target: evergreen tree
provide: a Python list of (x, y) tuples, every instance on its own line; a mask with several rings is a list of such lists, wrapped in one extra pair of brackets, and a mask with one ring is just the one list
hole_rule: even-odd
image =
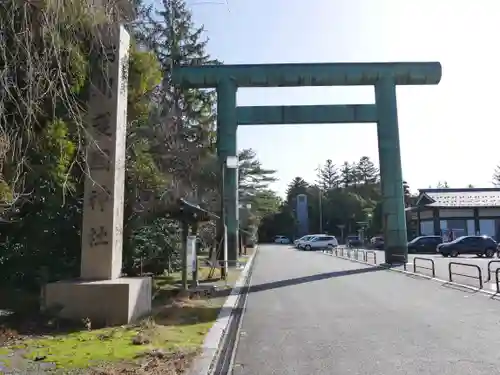
[(499, 187), (500, 185), (500, 165), (498, 165), (495, 169), (493, 176), (493, 182), (494, 186)]
[(342, 165), (340, 169), (340, 183), (343, 188), (347, 188), (352, 185), (356, 182), (355, 178), (354, 169), (352, 165), (349, 162), (345, 161)]
[(218, 63), (206, 54), (207, 39), (203, 38), (204, 28), (195, 26), (192, 20), (192, 15), (184, 0), (163, 0), (156, 8), (152, 7), (143, 11), (142, 16), (145, 21), (137, 33), (137, 37), (144, 45), (155, 53), (160, 63), (164, 76), (156, 95), (157, 109), (151, 116), (155, 124), (151, 136), (155, 141), (153, 149), (163, 170), (169, 172), (177, 191), (171, 191), (174, 196), (187, 189), (196, 189), (197, 194), (200, 190), (194, 183), (196, 171), (202, 171), (200, 166), (207, 153), (215, 151), (210, 147), (213, 142), (215, 125), (215, 91), (190, 89), (172, 85), (171, 79), (172, 67), (186, 65), (192, 66)]
[(255, 216), (260, 219), (268, 215), (278, 213), (283, 205), (283, 201), (274, 191), (267, 189), (257, 192), (252, 203), (252, 207), (251, 209)]
[(319, 168), (318, 173), (318, 184), (321, 190), (326, 191), (339, 187), (340, 181), (339, 171), (331, 159), (328, 159), (323, 166)]
[(437, 189), (438, 188), (442, 189), (449, 188), (449, 186), (447, 182), (448, 181), (439, 181), (437, 185)]
[(411, 205), (411, 194), (409, 186), (407, 182), (405, 181), (403, 181), (404, 200), (405, 206), (406, 207), (410, 207)]
[(259, 192), (268, 188), (269, 184), (276, 181), (274, 175), (276, 171), (263, 168), (259, 160), (256, 159), (256, 153), (251, 149), (245, 149), (240, 152), (238, 156), (239, 160), (238, 176), (239, 180), (239, 195), (241, 201), (249, 200)]
[(295, 177), (293, 181), (289, 184), (286, 192), (287, 202), (293, 206), (293, 202), (295, 202), (295, 199), (297, 195), (302, 194), (306, 194), (308, 190), (309, 185), (303, 178), (299, 177)]
[(355, 169), (355, 173), (358, 180), (365, 185), (378, 183), (379, 177), (379, 171), (375, 165), (368, 156), (363, 156), (356, 165)]

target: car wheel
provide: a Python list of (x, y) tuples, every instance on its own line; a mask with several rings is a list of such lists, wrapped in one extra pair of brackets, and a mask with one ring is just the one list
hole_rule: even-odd
[(495, 253), (495, 249), (486, 249), (485, 252), (485, 256), (488, 258), (493, 258), (493, 257)]
[(311, 250), (311, 246), (310, 245), (306, 245), (304, 249), (307, 251), (310, 251)]
[(450, 255), (443, 253), (440, 254), (444, 257), (448, 257)]
[(449, 257), (458, 257), (459, 253), (457, 250), (451, 250), (449, 255), (451, 256)]

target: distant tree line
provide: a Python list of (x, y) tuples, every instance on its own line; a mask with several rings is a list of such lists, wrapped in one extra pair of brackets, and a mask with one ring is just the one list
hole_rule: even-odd
[[(319, 233), (321, 227), (325, 233), (341, 236), (341, 231), (338, 226), (345, 226), (344, 235), (356, 234), (360, 226), (356, 223), (363, 222), (369, 223), (367, 235), (375, 235), (382, 232), (380, 176), (379, 170), (373, 161), (367, 156), (363, 156), (356, 162), (350, 162), (346, 161), (338, 165), (328, 158), (317, 170), (317, 179), (312, 184), (306, 181), (301, 177), (296, 177), (288, 186), (285, 200), (281, 206), (280, 212), (264, 217), (259, 228), (259, 239), (264, 240), (269, 240), (275, 235), (280, 234), (295, 237), (297, 226), (295, 211), (297, 194), (305, 194), (308, 198), (309, 232), (314, 233)], [(405, 205), (409, 206), (415, 198), (411, 194), (408, 184), (404, 182)], [(320, 201), (321, 201), (321, 214), (320, 216)]]

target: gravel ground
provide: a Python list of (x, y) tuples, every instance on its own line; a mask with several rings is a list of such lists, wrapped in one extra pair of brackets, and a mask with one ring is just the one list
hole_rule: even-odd
[(497, 373), (500, 363), (496, 345), (500, 340), (500, 302), (488, 298), (483, 295), (441, 287), (439, 284), (324, 255), (319, 253), (298, 251), (286, 246), (269, 245), (260, 247), (254, 270), (235, 360), (234, 375), (328, 374), (349, 375), (405, 374), (468, 375)]

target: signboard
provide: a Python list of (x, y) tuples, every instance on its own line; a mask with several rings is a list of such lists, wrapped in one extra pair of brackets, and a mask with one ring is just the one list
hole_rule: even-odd
[(187, 236), (187, 247), (186, 245), (187, 256), (188, 262), (187, 260), (188, 273), (193, 273), (197, 268), (197, 260), (196, 247), (197, 237), (195, 236)]

